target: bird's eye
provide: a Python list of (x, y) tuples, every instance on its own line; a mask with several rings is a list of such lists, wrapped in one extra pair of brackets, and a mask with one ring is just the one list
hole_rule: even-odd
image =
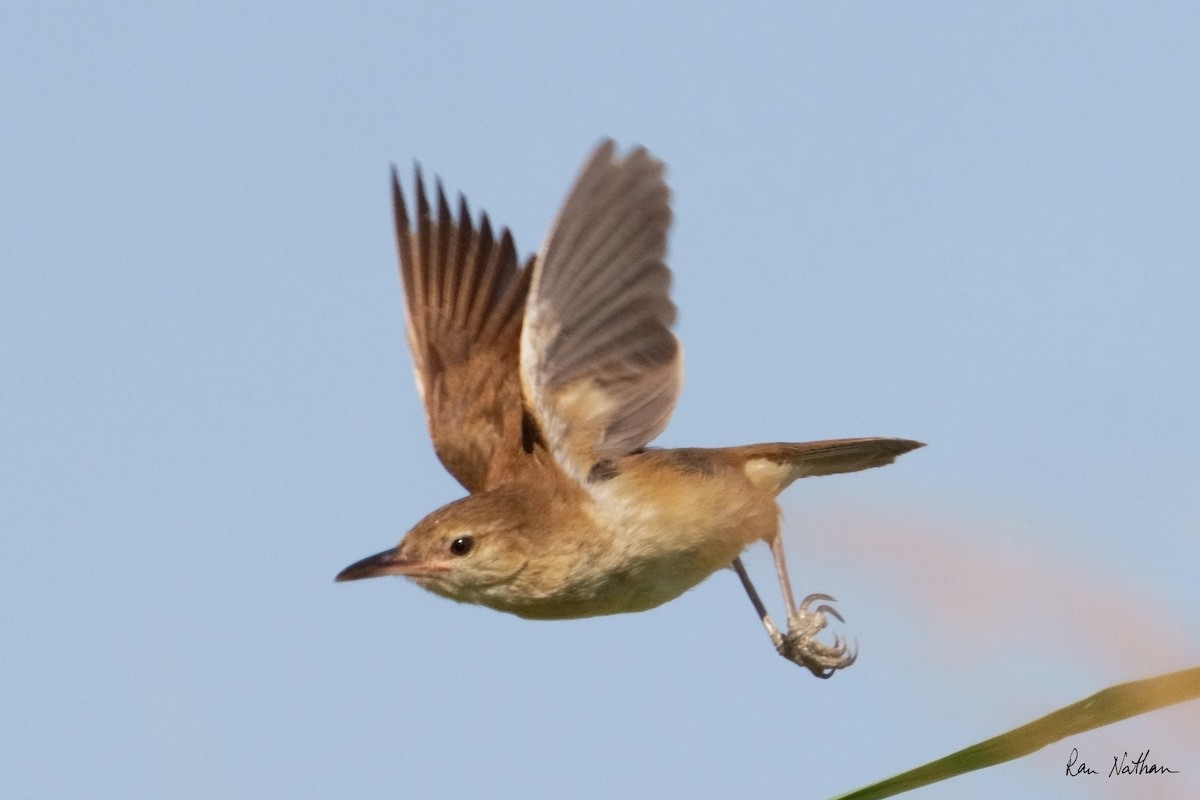
[(449, 548), (452, 555), (459, 556), (464, 556), (470, 552), (474, 545), (474, 539), (470, 536), (463, 536), (457, 538), (451, 542)]

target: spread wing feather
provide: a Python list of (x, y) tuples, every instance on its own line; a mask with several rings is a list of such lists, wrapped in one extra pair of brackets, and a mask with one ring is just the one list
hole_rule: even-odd
[(422, 398), (435, 451), (447, 470), (469, 491), (478, 492), (491, 487), (512, 460), (520, 456), (523, 403), (518, 368), (521, 322), (531, 271), (518, 263), (514, 241), (506, 229), (496, 237), (485, 214), (475, 226), (465, 199), (459, 198), (457, 214), (453, 213), (441, 187), (436, 188), (436, 215), (427, 197), (424, 181), (418, 168), (415, 181), (416, 218), (412, 221), (394, 169), (392, 187), (399, 258), (407, 312), (407, 335), (413, 358), (418, 389)]
[(677, 311), (668, 294), (672, 276), (664, 261), (671, 214), (663, 165), (640, 147), (620, 158), (610, 140), (598, 146), (575, 182), (533, 268), (520, 347), (521, 378), (526, 398), (559, 466), (581, 482), (596, 462), (632, 453), (650, 441), (664, 429), (682, 386), (682, 350), (671, 329)]

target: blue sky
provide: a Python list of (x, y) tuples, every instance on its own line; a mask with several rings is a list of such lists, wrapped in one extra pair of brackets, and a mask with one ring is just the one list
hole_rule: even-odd
[[(827, 797), (942, 755), (1117, 682), (1200, 664), (1200, 421), (1200, 12), (1193, 4), (920, 4), (606, 4), (580, 9), (544, 4), (17, 4), (0, 14), (0, 518), (4, 555), (0, 563), (0, 793), (7, 797)], [(521, 252), (535, 250), (582, 159), (602, 136), (645, 145), (668, 164), (676, 217), (670, 249), (688, 377), (674, 421), (658, 444), (707, 446), (862, 435), (901, 435), (930, 443), (887, 469), (798, 483), (782, 497), (796, 590), (834, 593), (862, 657), (832, 681), (820, 682), (774, 655), (732, 573), (721, 573), (675, 602), (645, 614), (561, 623), (532, 623), (439, 599), (400, 579), (334, 586), (339, 568), (395, 542), (411, 524), (461, 491), (432, 456), (411, 376), (389, 218), (387, 168), (419, 162), (515, 233)], [(1200, 792), (1200, 708), (1194, 703), (1054, 745), (1033, 757), (913, 795), (919, 797), (1188, 797)], [(1140, 783), (1062, 777), (1071, 746), (1091, 762), (1145, 749), (1182, 774)], [(748, 561), (773, 609), (779, 609), (765, 552)]]

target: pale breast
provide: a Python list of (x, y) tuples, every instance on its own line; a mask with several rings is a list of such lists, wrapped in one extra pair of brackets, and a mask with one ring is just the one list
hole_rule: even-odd
[(499, 586), (474, 601), (528, 618), (559, 619), (644, 611), (674, 599), (732, 562), (748, 544), (776, 535), (780, 513), (772, 495), (753, 485), (740, 468), (714, 459), (682, 459), (668, 452), (623, 458), (588, 483), (587, 490), (553, 513), (554, 524), (531, 542), (531, 558), (514, 585)]
[(607, 480), (592, 490), (595, 501), (591, 511), (597, 526), (611, 532), (611, 579), (605, 593), (612, 604), (629, 606), (616, 611), (645, 610), (673, 599), (731, 563), (749, 543), (776, 535), (779, 511), (773, 497), (751, 485), (742, 472), (718, 464), (708, 471), (670, 469), (654, 463), (638, 465)]

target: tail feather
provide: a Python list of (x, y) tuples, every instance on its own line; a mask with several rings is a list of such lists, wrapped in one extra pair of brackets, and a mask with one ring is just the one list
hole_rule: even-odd
[(900, 455), (923, 446), (922, 442), (896, 438), (869, 437), (865, 438), (839, 439), (800, 443), (772, 443), (730, 448), (728, 453), (741, 461), (747, 477), (757, 486), (777, 494), (799, 478), (852, 472), (891, 464)]

